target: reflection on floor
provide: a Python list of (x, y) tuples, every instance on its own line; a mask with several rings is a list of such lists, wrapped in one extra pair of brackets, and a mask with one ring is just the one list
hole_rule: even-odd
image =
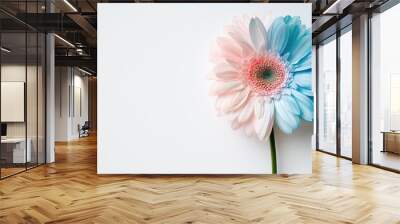
[(1, 168), (1, 176), (2, 178), (18, 173), (25, 170), (25, 167), (22, 168), (18, 167), (16, 168)]
[(313, 152), (313, 175), (283, 175), (279, 176), (265, 175), (96, 175), (96, 138), (93, 136), (72, 142), (56, 145), (56, 163), (45, 165), (0, 181), (0, 223), (142, 223), (146, 224), (165, 223), (227, 223), (231, 224), (250, 223), (355, 223), (400, 223), (400, 175), (395, 173), (369, 166), (356, 165), (347, 160), (318, 152)]
[(393, 169), (400, 170), (400, 155), (398, 154), (393, 153), (389, 152), (383, 152), (376, 150), (373, 155), (373, 163), (382, 166), (387, 167)]
[(346, 147), (342, 147), (341, 150), (341, 155), (345, 157), (352, 158), (352, 148)]
[(26, 170), (27, 169), (29, 169), (33, 167), (35, 167), (38, 165), (35, 163), (27, 163), (26, 165), (24, 164), (2, 164), (2, 167), (0, 171), (1, 172), (1, 176), (0, 177), (3, 178), (19, 173)]

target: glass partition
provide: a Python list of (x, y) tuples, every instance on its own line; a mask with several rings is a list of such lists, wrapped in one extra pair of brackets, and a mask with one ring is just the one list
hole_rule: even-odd
[(395, 170), (400, 171), (400, 102), (399, 98), (400, 94), (400, 71), (398, 55), (400, 51), (400, 42), (399, 44), (400, 34), (396, 28), (400, 19), (400, 5), (397, 5), (382, 13), (374, 15), (371, 19), (372, 38), (371, 63), (372, 68), (371, 77), (370, 122), (371, 120), (370, 132), (372, 144), (371, 153), (371, 160), (372, 164)]
[(26, 107), (25, 103), (26, 95), (27, 60), (26, 36), (26, 32), (17, 32), (13, 33), (1, 33), (1, 40), (2, 53), (1, 60), (1, 99), (0, 113), (1, 121), (1, 142), (0, 147), (1, 153), (2, 166), (1, 174), (3, 178), (25, 170), (27, 163), (31, 162), (31, 151), (26, 149)]
[(336, 39), (332, 38), (333, 39), (325, 43), (318, 46), (318, 51), (318, 99), (318, 149), (324, 151), (331, 153), (336, 153), (336, 83)]
[(29, 153), (30, 159), (27, 164), (28, 169), (37, 165), (38, 155), (37, 151), (38, 147), (37, 135), (38, 129), (37, 119), (38, 115), (38, 104), (37, 100), (38, 96), (38, 87), (37, 89), (38, 79), (38, 47), (37, 49), (38, 41), (38, 36), (36, 32), (27, 32), (27, 74), (26, 87), (27, 95), (26, 102), (27, 124), (27, 151), (31, 153)]
[(340, 37), (340, 102), (340, 154), (345, 157), (352, 158), (352, 36), (351, 25), (347, 30), (342, 33)]
[[(45, 47), (46, 43), (45, 34), (25, 23), (17, 20), (9, 15), (0, 12), (0, 84), (0, 115), (1, 133), (0, 156), (0, 179), (4, 178), (37, 166), (41, 164), (45, 163), (45, 71), (45, 64), (46, 56)], [(44, 12), (44, 1), (31, 1), (5, 2), (1, 1), (0, 6), (15, 8), (17, 13), (40, 13)]]
[(45, 142), (45, 113), (46, 115), (45, 108), (46, 104), (45, 103), (46, 95), (45, 97), (46, 92), (45, 90), (46, 86), (45, 81), (46, 81), (45, 74), (46, 56), (45, 47), (46, 43), (45, 34), (41, 33), (38, 33), (38, 62), (37, 69), (38, 67), (37, 86), (37, 104), (38, 102), (37, 109), (37, 126), (38, 130), (37, 137), (37, 143), (38, 151), (37, 161), (39, 165), (45, 163), (46, 157), (45, 152), (46, 154), (45, 147), (46, 147)]

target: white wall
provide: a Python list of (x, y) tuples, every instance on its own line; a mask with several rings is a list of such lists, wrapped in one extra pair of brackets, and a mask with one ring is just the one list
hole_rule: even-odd
[[(227, 121), (217, 116), (214, 107), (214, 99), (208, 95), (210, 82), (207, 78), (207, 74), (211, 69), (209, 62), (209, 50), (216, 37), (220, 35), (224, 26), (231, 23), (234, 17), (246, 14), (262, 18), (288, 14), (300, 16), (307, 26), (311, 25), (310, 5), (296, 4), (144, 4), (98, 4), (98, 174), (119, 174), (123, 173), (142, 174), (162, 173), (167, 174), (246, 174), (262, 174), (271, 173), (269, 143), (246, 137), (241, 131), (233, 131)], [(278, 152), (278, 173), (311, 173), (311, 145), (312, 123), (296, 131), (292, 137), (277, 132), (277, 146), (286, 149)], [(130, 29), (122, 25), (128, 22)]]
[(24, 122), (25, 120), (24, 116), (25, 90), (25, 82), (3, 82), (2, 80), (1, 85), (1, 122)]
[(56, 67), (55, 70), (55, 141), (66, 141), (70, 138), (68, 137), (69, 129), (68, 120), (69, 114), (69, 90), (68, 90), (70, 82), (69, 67)]
[[(69, 67), (56, 67), (55, 94), (55, 121), (56, 125), (55, 130), (55, 141), (67, 141), (79, 138), (78, 128), (78, 124), (83, 125), (84, 122), (88, 120), (88, 77), (75, 68)], [(77, 105), (81, 105), (81, 114)], [(81, 97), (79, 97), (79, 89)]]
[[(32, 75), (34, 70), (36, 76), (36, 67), (30, 66), (26, 67), (25, 65), (13, 64), (4, 64), (6, 65), (2, 65), (1, 72), (1, 81), (4, 82), (21, 82), (26, 83), (26, 71), (28, 71), (28, 75)], [(25, 131), (24, 118), (22, 118), (22, 122), (8, 122), (8, 129), (12, 132), (10, 133), (14, 133), (13, 136), (22, 137), (20, 136), (25, 136)], [(6, 111), (8, 111), (8, 108), (2, 108), (2, 114)], [(20, 109), (22, 110), (22, 114), (24, 114), (24, 106)], [(15, 113), (21, 113), (21, 111), (19, 111)], [(36, 109), (36, 104), (35, 107)]]

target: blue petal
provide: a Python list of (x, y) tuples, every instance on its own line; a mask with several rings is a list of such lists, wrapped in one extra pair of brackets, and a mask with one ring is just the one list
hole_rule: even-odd
[(310, 69), (312, 68), (311, 61), (312, 55), (310, 51), (310, 54), (305, 57), (298, 62), (299, 63), (293, 64), (292, 64), (291, 72), (296, 72)]
[(303, 57), (295, 64), (294, 65), (298, 66), (302, 64), (309, 63), (311, 62), (312, 54), (312, 48), (310, 48), (305, 54), (305, 56)]
[[(295, 43), (293, 47), (290, 51), (291, 55), (288, 60), (292, 64), (296, 64), (300, 62), (303, 58), (307, 57), (311, 54), (312, 50), (311, 33), (309, 29), (303, 32), (305, 33), (300, 35), (295, 41), (296, 45)], [(310, 60), (311, 56), (310, 58), (306, 59)]]
[(311, 69), (309, 70), (307, 70), (299, 72), (294, 73), (293, 80), (294, 83), (298, 86), (303, 87), (301, 88), (311, 89), (312, 87), (312, 78)]
[(300, 17), (296, 16), (297, 17), (287, 16), (284, 19), (286, 24), (287, 24), (290, 34), (289, 39), (287, 45), (285, 49), (285, 52), (291, 52), (295, 47), (297, 44), (297, 42), (296, 41), (299, 35), (303, 30), (301, 30), (305, 27), (301, 25), (301, 22)]
[(275, 114), (275, 121), (278, 126), (283, 132), (287, 134), (291, 134), (293, 132), (294, 128), (289, 124), (285, 118), (284, 118), (279, 114)]
[(265, 47), (266, 34), (266, 30), (262, 22), (259, 18), (255, 17), (256, 18), (252, 18), (249, 25), (249, 31), (252, 43), (255, 49), (258, 51)]
[(307, 121), (312, 121), (313, 119), (313, 108), (314, 106), (313, 99), (295, 90), (293, 90), (292, 93), (293, 97), (296, 99), (297, 103), (300, 108), (301, 112), (301, 118)]
[(274, 52), (280, 55), (284, 55), (284, 50), (286, 47), (289, 37), (290, 34), (287, 26), (285, 22), (283, 17), (278, 17), (280, 18), (275, 19), (271, 26), (270, 27), (267, 34), (267, 50), (270, 51)]
[(294, 71), (299, 71), (304, 70), (304, 67), (308, 68), (308, 66), (311, 67), (311, 54), (312, 50), (311, 41), (311, 30), (302, 25), (300, 17), (285, 16), (276, 18), (270, 27), (267, 34), (267, 50), (278, 53), (281, 57), (285, 56), (290, 65), (291, 64)]
[(313, 93), (312, 90), (303, 88), (297, 88), (297, 92), (298, 91), (307, 96), (312, 97), (313, 97)]
[(292, 96), (288, 95), (282, 95), (280, 99), (275, 101), (274, 106), (275, 104), (275, 119), (278, 125), (282, 131), (288, 134), (292, 133), (294, 129), (298, 128), (300, 121), (301, 110), (296, 101)]

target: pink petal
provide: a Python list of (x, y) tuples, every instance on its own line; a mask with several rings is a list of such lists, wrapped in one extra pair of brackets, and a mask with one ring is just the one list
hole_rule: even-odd
[(268, 139), (270, 135), (273, 126), (274, 120), (274, 104), (268, 100), (262, 101), (261, 100), (256, 102), (257, 107), (262, 107), (263, 109), (262, 108), (263, 113), (261, 114), (256, 115), (254, 126), (255, 131), (259, 139), (264, 141)]
[(237, 57), (241, 57), (241, 49), (239, 45), (233, 40), (229, 38), (225, 37), (220, 37), (217, 39), (217, 43), (221, 50), (231, 54)]
[(220, 54), (225, 60), (234, 62), (235, 63), (241, 63), (243, 59), (242, 55), (242, 51), (240, 47), (238, 45), (234, 43), (234, 41), (228, 38), (220, 37), (217, 41), (220, 48)]
[(251, 92), (249, 88), (247, 88), (242, 91), (238, 92), (231, 98), (230, 107), (231, 107), (229, 111), (226, 112), (228, 112), (235, 111), (239, 109), (243, 106), (244, 106), (247, 101), (248, 98)]
[(241, 56), (244, 58), (246, 58), (254, 54), (255, 50), (254, 49), (251, 45), (248, 39), (249, 38), (244, 37), (244, 34), (240, 31), (234, 29), (236, 28), (231, 28), (228, 31), (229, 36), (235, 41), (236, 41), (237, 45), (239, 45), (241, 49)]
[(235, 118), (231, 123), (231, 128), (234, 130), (236, 130), (240, 128), (241, 126), (241, 125)]
[(259, 119), (263, 117), (264, 115), (264, 99), (261, 97), (257, 97), (254, 104), (254, 111), (256, 119)]
[(228, 64), (224, 63), (220, 63), (216, 65), (213, 70), (216, 73), (230, 71), (238, 71), (235, 68)]
[(232, 80), (239, 79), (239, 77), (240, 77), (238, 73), (233, 71), (227, 71), (218, 73), (215, 74), (216, 78), (217, 78), (221, 80)]
[(223, 97), (218, 97), (218, 105), (218, 109), (227, 114), (237, 110), (246, 102), (249, 95), (250, 91), (247, 87), (246, 89), (227, 95), (221, 96)]
[(212, 72), (208, 75), (209, 79), (219, 80), (223, 81), (223, 80), (227, 81), (232, 80), (236, 80), (240, 78), (241, 77), (238, 70), (234, 68), (228, 64), (224, 63), (219, 63), (214, 67), (213, 72)]
[(233, 80), (234, 81), (216, 81), (211, 88), (211, 90), (210, 94), (215, 95), (220, 95), (224, 94), (238, 91), (244, 89), (245, 87), (241, 81), (237, 81)]
[(245, 122), (243, 129), (244, 127), (244, 131), (246, 135), (250, 137), (254, 135), (255, 135), (254, 124), (253, 126), (254, 120), (254, 116), (252, 116), (250, 120), (246, 123)]
[(247, 121), (253, 116), (254, 112), (254, 101), (253, 97), (250, 97), (246, 104), (240, 112), (237, 119), (238, 119), (238, 122), (243, 123)]

